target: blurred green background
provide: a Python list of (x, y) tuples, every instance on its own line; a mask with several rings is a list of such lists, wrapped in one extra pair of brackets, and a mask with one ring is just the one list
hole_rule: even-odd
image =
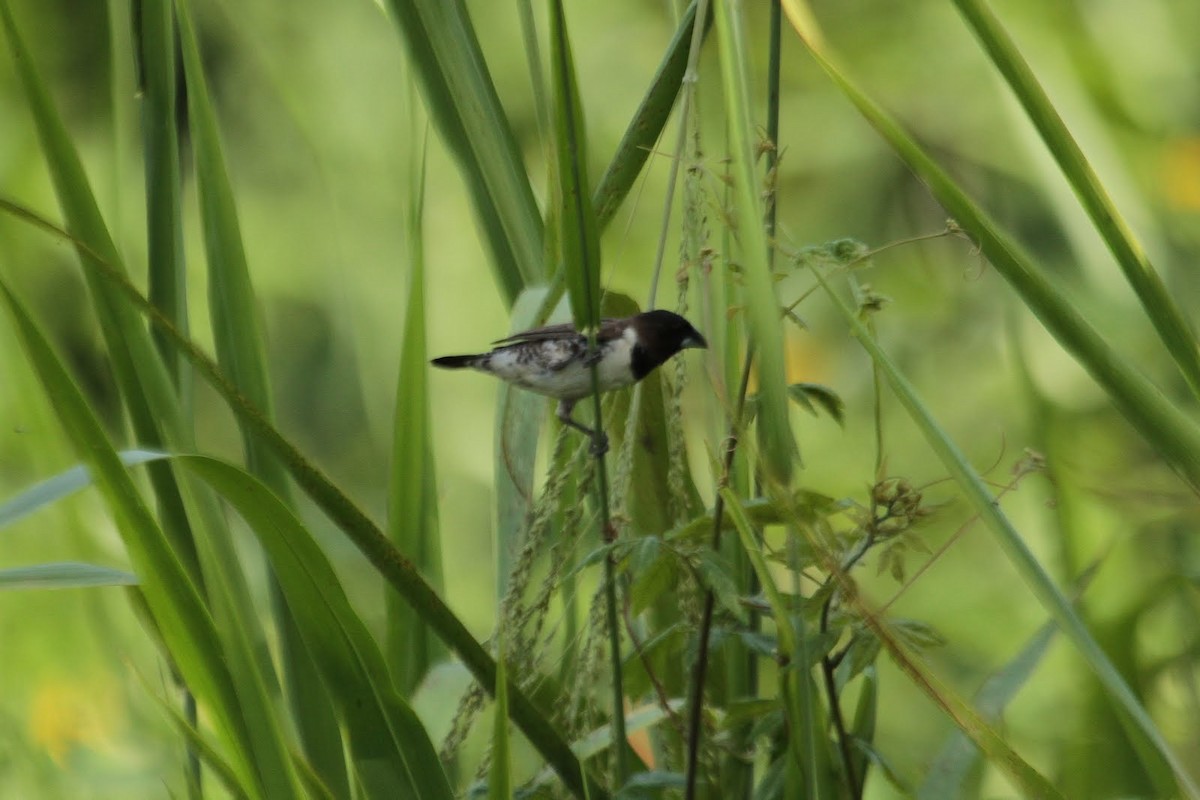
[[(411, 135), (408, 66), (395, 26), (371, 2), (214, 2), (195, 4), (253, 276), (262, 299), (280, 428), (357, 499), (382, 518), (406, 266), (402, 222)], [(1088, 595), (1088, 618), (1186, 763), (1200, 763), (1196, 661), (1199, 563), (1196, 502), (963, 239), (944, 238), (890, 249), (859, 277), (891, 300), (876, 320), (880, 338), (978, 469), (1002, 487), (1030, 447), (1048, 456), (1054, 474), (1027, 474), (1003, 505), (1040, 559), (1060, 580), (1103, 558)], [(949, 3), (838, 0), (813, 7), (853, 75), (912, 129), (959, 181), (1063, 281), (1104, 334), (1172, 395), (1187, 395), (1107, 252), (997, 74)], [(993, 4), (1185, 310), (1200, 301), (1200, 5), (1188, 0), (1040, 2), (1009, 0)], [(181, 747), (147, 692), (167, 679), (119, 589), (0, 593), (0, 796), (163, 797), (165, 771), (178, 769)], [(778, 201), (780, 246), (785, 252), (849, 236), (873, 247), (944, 230), (947, 216), (785, 31)], [(967, 696), (1017, 652), (1046, 616), (955, 492), (908, 419), (885, 398), (886, 471), (921, 486), (940, 510), (920, 534), (931, 553), (966, 528), (888, 611), (932, 624), (948, 642), (929, 654), (941, 680)], [(128, 55), (110, 53), (110, 28), (125, 38), (129, 10), (93, 2), (12, 3), (82, 154), (106, 216), (130, 265), (145, 263), (137, 107)], [(480, 639), (491, 634), (496, 606), (490, 517), (496, 384), (478, 375), (436, 373), (431, 376), (446, 590), (451, 605)], [(873, 436), (870, 362), (819, 293), (797, 308), (808, 328), (789, 327), (789, 378), (831, 385), (847, 403), (845, 427), (796, 411), (807, 488), (861, 499), (872, 480)], [(455, 165), (433, 137), (429, 153), (426, 240), (430, 354), (475, 351), (509, 330)], [(670, 3), (611, 0), (568, 7), (595, 178), (608, 161), (675, 28)], [(1136, 781), (1137, 766), (1102, 757), (1121, 732), (1074, 653), (1058, 642), (1003, 717), (1005, 733), (1034, 766), (1056, 776), (1079, 757)], [(0, 217), (0, 268), (31, 300), (93, 399), (116, 429), (119, 411), (73, 251), (10, 217)], [(0, 325), (0, 500), (71, 465), (74, 460), (6, 323)], [(96, 496), (88, 491), (0, 532), (0, 568), (61, 559), (125, 566), (123, 550)], [(516, 10), (510, 3), (476, 1), (470, 11), (538, 191), (546, 173)], [(649, 169), (604, 236), (604, 283), (645, 302), (660, 229), (668, 159), (652, 156)], [(918, 784), (952, 725), (883, 660), (878, 748), (903, 782)], [(55, 219), (61, 218), (7, 52), (0, 65), (0, 192)], [(692, 462), (702, 468), (712, 451), (710, 365), (689, 356)], [(380, 587), (343, 539), (328, 542), (359, 609), (382, 618)], [(221, 404), (199, 385), (200, 439), (207, 451), (237, 456), (237, 430)], [(454, 692), (434, 687), (416, 702), (436, 738), (447, 725)], [(713, 192), (722, 168), (723, 120), (707, 116), (705, 137)], [(899, 588), (872, 560), (861, 574), (868, 597), (882, 606)], [(191, 271), (194, 336), (209, 343), (202, 269)], [(679, 211), (669, 230), (659, 304), (671, 303)], [(701, 69), (700, 110), (718, 94), (711, 41)], [(194, 195), (188, 195), (188, 257), (202, 262)], [(1019, 364), (1024, 364), (1052, 422), (1045, 439)], [(766, 3), (748, 3), (751, 42), (765, 42)], [(785, 303), (809, 288), (812, 280), (799, 273), (778, 287)], [(873, 774), (869, 796), (890, 797), (896, 791)], [(710, 208), (713, 246), (721, 248), (721, 214)], [(1064, 519), (1079, 535), (1068, 548), (1057, 534)], [(1006, 783), (990, 776), (985, 795), (1007, 796)], [(910, 576), (929, 556), (913, 550), (906, 560)]]

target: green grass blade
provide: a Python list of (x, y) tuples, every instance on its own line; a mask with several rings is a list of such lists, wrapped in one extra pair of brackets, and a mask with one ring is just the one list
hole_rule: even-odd
[(874, 340), (852, 309), (828, 284), (819, 271), (814, 273), (857, 338), (883, 372), (890, 386), (946, 469), (959, 486), (975, 511), (985, 523), (1032, 592), (1074, 645), (1104, 686), (1113, 702), (1124, 711), (1172, 768), (1181, 787), (1191, 797), (1200, 797), (1200, 793), (1189, 775), (1133, 692), (1066, 599), (1000, 508), (993, 494), (956, 445), (939, 426), (896, 365)]
[(497, 660), (497, 681), (494, 693), (495, 701), (491, 756), (491, 767), (488, 784), (488, 800), (508, 800), (513, 797), (513, 786), (511, 765), (510, 742), (508, 727), (508, 701), (506, 671), (506, 654), (502, 645)]
[(824, 53), (811, 29), (798, 16), (798, 0), (785, 0), (785, 7), (802, 40), (825, 71), (910, 168), (925, 181), (936, 198), (977, 243), (985, 256), (1054, 337), (1092, 376), (1136, 429), (1193, 488), (1200, 488), (1200, 430), (1195, 421), (1171, 404), (1159, 389), (1111, 347), (1069, 301), (1066, 296), (995, 224), (897, 123), (845, 76)]
[[(515, 554), (533, 508), (534, 492), (534, 472), (538, 445), (548, 404), (543, 397), (505, 385), (500, 390), (496, 413), (494, 459), (495, 525), (494, 550), (497, 602), (501, 601), (507, 591)], [(514, 333), (534, 327), (544, 321), (540, 317), (547, 292), (543, 287), (533, 287), (522, 292), (512, 307), (510, 332)]]
[(768, 256), (769, 243), (763, 225), (764, 213), (754, 159), (757, 143), (749, 138), (755, 129), (750, 112), (750, 94), (746, 71), (750, 62), (743, 25), (741, 0), (722, 0), (715, 7), (720, 57), (720, 67), (727, 117), (733, 184), (733, 204), (737, 217), (737, 236), (745, 283), (742, 303), (755, 349), (760, 403), (757, 427), (757, 440), (767, 475), (782, 486), (790, 484), (797, 449), (790, 423), (787, 390), (783, 328)]
[(1200, 343), (1191, 324), (1149, 259), (1133, 231), (1124, 219), (1013, 40), (984, 0), (954, 0), (955, 4), (1011, 88), (1037, 130), (1138, 297), (1146, 314), (1195, 395), (1200, 398)]
[[(100, 212), (78, 155), (25, 46), (7, 2), (0, 2), (0, 20), (10, 40), (21, 85), (26, 95), (58, 199), (66, 219), (70, 239), (83, 263), (103, 262), (123, 275), (128, 274)], [(166, 443), (164, 432), (180, 431), (183, 423), (173, 387), (146, 330), (136, 313), (92, 270), (85, 270), (85, 277), (121, 394), (140, 445), (154, 448)], [(165, 530), (189, 574), (198, 581), (199, 566), (187, 519), (183, 515), (179, 491), (166, 465), (150, 468), (150, 477), (164, 515)], [(8, 201), (2, 205), (19, 217), (32, 220), (37, 216)], [(38, 226), (53, 229), (41, 219)]]
[[(1051, 622), (1040, 629), (1015, 658), (988, 679), (976, 695), (974, 706), (988, 720), (997, 720), (1012, 698), (1027, 681), (1047, 650), (1057, 629)], [(917, 800), (937, 800), (941, 798), (970, 796), (976, 794), (968, 783), (972, 769), (979, 759), (979, 752), (962, 731), (954, 731), (930, 766), (925, 779), (917, 792)]]
[(73, 562), (57, 562), (0, 570), (0, 590), (12, 590), (80, 588), (135, 585), (139, 583), (137, 576), (126, 571), (92, 564)]
[(547, 279), (543, 253), (543, 226), (516, 141), (497, 94), (463, 0), (390, 0), (391, 14), (408, 46), (409, 60), (422, 86), (424, 101), (444, 143), (456, 159), (492, 255), (491, 263), (506, 304), (510, 306), (524, 287)]
[[(399, 550), (407, 555), (435, 590), (442, 590), (442, 565), (427, 374), (425, 271), (423, 228), (425, 179), (425, 137), (418, 134), (419, 146), (415, 143), (407, 224), (409, 282), (404, 317), (392, 439), (392, 461), (388, 492), (388, 534)], [(432, 664), (446, 655), (444, 648), (413, 608), (390, 591), (387, 596), (387, 657), (401, 695), (409, 698)]]
[[(629, 123), (607, 168), (597, 183), (592, 199), (595, 214), (601, 229), (605, 228), (634, 184), (668, 120), (684, 81), (698, 0), (692, 0), (681, 18), (661, 63), (647, 91)], [(705, 33), (711, 28), (712, 14), (706, 16)]]
[(285, 504), (262, 483), (241, 468), (204, 456), (180, 456), (177, 461), (203, 479), (244, 518), (257, 535), (296, 619), (308, 650), (312, 653), (338, 706), (340, 719), (348, 732), (351, 753), (367, 797), (449, 798), (454, 797), (426, 732), (392, 684), (381, 650), (346, 596), (332, 566), (312, 536)]
[[(243, 782), (256, 772), (249, 759), (258, 756), (254, 741), (240, 712), (241, 706), (219, 644), (215, 627), (195, 586), (158, 527), (95, 416), (31, 318), (6, 285), (0, 283), (0, 294), (16, 324), (29, 360), (43, 384), (60, 421), (114, 515), (152, 614), (177, 666), (198, 698), (205, 702), (230, 744)], [(266, 789), (262, 784), (251, 791), (256, 796)], [(293, 796), (285, 791), (281, 797)]]
[(599, 229), (590, 196), (587, 172), (586, 139), (582, 105), (577, 84), (562, 0), (552, 0), (550, 7), (551, 70), (553, 82), (555, 141), (557, 154), (559, 243), (568, 296), (576, 329), (590, 332), (600, 323), (600, 254)]
[[(234, 196), (222, 150), (215, 112), (207, 85), (187, 0), (177, 0), (179, 37), (182, 53), (200, 209), (208, 265), (209, 307), (218, 359), (239, 390), (269, 416), (272, 408), (268, 373), (257, 311), (257, 302), (246, 258)], [(307, 757), (326, 783), (342, 796), (349, 796), (349, 786), (344, 764), (343, 746), (329, 699), (309, 655), (301, 643), (289, 607), (280, 600), (277, 587), (272, 587), (275, 616), (281, 647), (282, 670), (287, 687), (290, 710), (301, 735)], [(243, 424), (239, 423), (249, 469), (285, 499), (291, 492), (284, 469)], [(249, 609), (247, 600), (236, 617), (245, 619)]]
[[(180, 153), (177, 121), (176, 56), (172, 0), (146, 0), (141, 4), (140, 27), (134, 31), (142, 112), (142, 135), (145, 169), (145, 192), (148, 244), (148, 282), (150, 298), (181, 331), (188, 332), (186, 273), (182, 241)], [(176, 386), (180, 388), (186, 407), (190, 378), (181, 355), (173, 350), (160, 334), (155, 334), (159, 351)]]
[[(99, 258), (88, 258), (83, 265), (120, 292), (183, 352), (191, 366), (215, 389), (239, 420), (246, 422), (254, 432), (283, 463), (295, 481), (313, 501), (339, 527), (382, 576), (408, 602), (419, 609), (422, 617), (450, 649), (457, 653), (476, 680), (490, 691), (495, 682), (495, 662), (404, 555), (400, 553), (368, 516), (291, 444), (235, 387), (208, 356), (190, 340), (179, 334), (165, 317), (121, 273)], [(511, 718), (573, 793), (601, 800), (609, 795), (584, 770), (566, 741), (525, 695), (509, 683)], [(19, 208), (18, 218), (70, 241), (72, 236), (31, 211), (1, 201), (0, 206)]]
[(790, 733), (789, 742), (793, 756), (805, 778), (806, 796), (817, 798), (822, 797), (823, 766), (826, 761), (818, 751), (825, 737), (822, 728), (817, 722), (815, 693), (804, 641), (804, 629), (796, 630), (796, 624), (802, 625), (802, 615), (791, 612), (771, 573), (749, 520), (736, 494), (728, 487), (721, 489), (727, 514), (737, 531), (743, 547), (766, 595), (775, 623), (779, 654), (782, 663), (789, 666), (780, 675), (782, 698)]
[[(74, 467), (32, 486), (19, 494), (0, 504), (0, 529), (62, 499), (91, 484), (90, 474), (86, 466)], [(166, 454), (153, 451), (129, 450), (117, 453), (121, 463), (128, 467), (165, 458)]]

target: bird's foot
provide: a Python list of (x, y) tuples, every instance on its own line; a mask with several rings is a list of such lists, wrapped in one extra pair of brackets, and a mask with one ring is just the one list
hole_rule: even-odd
[(589, 451), (593, 457), (598, 458), (607, 453), (609, 449), (609, 441), (607, 435), (602, 431), (594, 431), (592, 434), (591, 444)]

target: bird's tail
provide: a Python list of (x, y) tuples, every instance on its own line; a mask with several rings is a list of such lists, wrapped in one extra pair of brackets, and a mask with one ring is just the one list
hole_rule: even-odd
[(483, 356), (475, 354), (473, 355), (454, 355), (439, 357), (431, 360), (431, 364), (437, 367), (448, 369), (458, 369), (472, 367), (476, 365)]

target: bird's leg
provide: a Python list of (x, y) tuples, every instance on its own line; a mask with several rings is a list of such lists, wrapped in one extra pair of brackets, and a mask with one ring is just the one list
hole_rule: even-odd
[(589, 428), (576, 421), (572, 417), (572, 413), (576, 400), (564, 400), (559, 401), (556, 411), (556, 416), (563, 424), (576, 429), (591, 438), (592, 444), (590, 449), (593, 456), (600, 456), (607, 452), (609, 447), (607, 435), (601, 430)]

